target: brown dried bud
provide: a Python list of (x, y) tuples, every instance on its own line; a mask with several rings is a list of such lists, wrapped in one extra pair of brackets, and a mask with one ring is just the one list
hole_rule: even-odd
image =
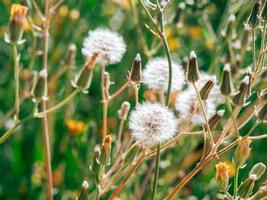
[(227, 36), (231, 37), (234, 29), (234, 27), (233, 27), (236, 20), (236, 16), (233, 14), (231, 14), (228, 19), (227, 24), (225, 27), (225, 29), (221, 31), (221, 35), (224, 37), (229, 37)]
[(239, 87), (239, 91), (233, 96), (233, 100), (234, 104), (238, 106), (242, 106), (244, 105), (246, 101), (247, 95), (249, 84), (249, 76), (245, 76), (241, 83)]
[(247, 21), (247, 23), (250, 27), (255, 28), (259, 23), (259, 16), (258, 18), (260, 6), (260, 2), (259, 0), (255, 0), (255, 2), (251, 13)]
[(202, 100), (207, 100), (211, 90), (215, 84), (216, 82), (216, 78), (215, 76), (211, 78), (210, 78), (205, 84), (200, 91), (200, 95)]
[(227, 192), (228, 190), (229, 183), (229, 179), (230, 167), (224, 162), (218, 162), (220, 163), (216, 164), (216, 180), (218, 187), (221, 192)]
[(191, 51), (190, 54), (189, 61), (187, 67), (186, 77), (189, 82), (194, 83), (199, 80), (200, 76), (198, 64), (197, 57), (194, 51)]
[(223, 72), (220, 88), (221, 93), (224, 95), (231, 95), (233, 91), (233, 85), (232, 81), (231, 74), (230, 64), (228, 63), (226, 63), (224, 67)]
[(33, 102), (39, 103), (41, 100), (48, 100), (46, 87), (45, 86), (45, 82), (48, 75), (47, 72), (48, 71), (44, 69), (40, 71), (35, 81), (34, 82), (33, 87), (31, 92), (33, 97)]
[(251, 28), (246, 26), (245, 25), (244, 31), (242, 35), (241, 42), (241, 49), (244, 51), (249, 51), (251, 48), (252, 37), (251, 32)]
[(88, 182), (84, 180), (82, 184), (82, 186), (81, 191), (79, 195), (78, 200), (88, 200), (88, 190), (89, 186)]
[(130, 109), (130, 104), (129, 103), (125, 101), (126, 102), (123, 102), (119, 111), (118, 112), (119, 118), (122, 120), (126, 120), (128, 115), (128, 113)]
[(250, 154), (251, 150), (251, 149), (250, 145), (252, 141), (250, 139), (246, 138), (243, 138), (238, 141), (238, 145), (234, 155), (234, 162), (237, 168), (243, 167), (245, 164)]
[(210, 127), (210, 130), (215, 130), (217, 125), (222, 117), (225, 111), (226, 110), (220, 110), (216, 112), (213, 116), (209, 118), (208, 122)]
[(139, 53), (138, 53), (135, 58), (134, 63), (133, 62), (130, 74), (130, 80), (133, 82), (137, 84), (141, 84), (140, 83), (142, 80), (142, 72), (141, 57)]

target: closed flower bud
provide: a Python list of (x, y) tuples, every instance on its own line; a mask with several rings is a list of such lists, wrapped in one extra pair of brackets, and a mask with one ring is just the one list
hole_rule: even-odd
[(250, 200), (262, 200), (266, 199), (267, 195), (267, 186), (261, 186), (257, 192), (251, 197), (250, 196)]
[(41, 101), (42, 100), (48, 100), (47, 93), (45, 86), (45, 82), (48, 75), (47, 72), (48, 71), (44, 69), (40, 71), (34, 83), (32, 90), (33, 102), (37, 102), (37, 103)]
[(185, 9), (186, 6), (184, 2), (180, 2), (182, 3), (179, 3), (177, 10), (173, 19), (173, 23), (175, 24), (179, 24), (180, 20), (181, 22), (181, 17), (182, 13)]
[(236, 20), (236, 16), (233, 14), (231, 14), (228, 19), (227, 24), (224, 30), (221, 31), (221, 35), (224, 37), (229, 37), (227, 36), (231, 37), (234, 29), (233, 26)]
[(264, 23), (266, 23), (267, 17), (267, 2), (266, 0), (263, 6), (261, 12), (261, 16), (260, 14), (262, 21), (263, 19)]
[(226, 192), (228, 191), (229, 181), (229, 177), (230, 167), (224, 162), (218, 162), (220, 163), (216, 164), (216, 180), (218, 187), (221, 192)]
[(75, 60), (76, 53), (76, 49), (77, 49), (75, 44), (71, 44), (68, 48), (65, 59), (64, 60), (64, 64), (68, 66), (73, 65)]
[(216, 78), (215, 76), (211, 78), (210, 78), (201, 89), (200, 91), (200, 95), (202, 100), (207, 100), (209, 96), (211, 90), (215, 84), (216, 82)]
[(250, 154), (251, 150), (251, 149), (250, 145), (252, 141), (250, 139), (246, 138), (243, 138), (238, 141), (238, 145), (234, 155), (234, 162), (237, 168), (243, 167), (245, 164)]
[(258, 113), (257, 116), (259, 121), (263, 123), (266, 123), (267, 121), (267, 103), (265, 103)]
[(210, 130), (215, 130), (216, 127), (223, 115), (225, 111), (226, 110), (219, 110), (219, 111), (215, 113), (212, 117), (210, 117), (208, 121), (210, 128)]
[(244, 51), (249, 51), (251, 48), (252, 36), (251, 32), (251, 28), (247, 26), (245, 26), (244, 29), (244, 31), (242, 35), (241, 42), (241, 49)]
[(130, 80), (134, 83), (139, 84), (142, 80), (142, 67), (140, 54), (138, 53), (135, 58), (134, 63), (133, 62), (130, 74)]
[(79, 195), (78, 200), (88, 200), (88, 191), (89, 185), (87, 181), (83, 181), (81, 191)]
[(259, 16), (258, 18), (260, 6), (260, 2), (259, 0), (255, 0), (255, 2), (251, 13), (248, 19), (247, 23), (250, 27), (255, 28), (259, 23)]
[(10, 18), (9, 27), (8, 42), (15, 43), (17, 43), (21, 41), (25, 26), (26, 22), (26, 16), (28, 11), (28, 7), (17, 4), (12, 4), (11, 10), (11, 14)]
[(251, 194), (253, 190), (255, 183), (256, 179), (256, 175), (254, 174), (250, 175), (249, 176), (245, 181), (241, 183), (240, 187), (238, 189), (238, 193), (240, 197), (244, 198), (248, 198)]
[(233, 100), (234, 104), (238, 106), (242, 106), (244, 105), (246, 101), (247, 95), (249, 84), (249, 76), (245, 76), (245, 77), (242, 81), (239, 87), (239, 91), (233, 96)]
[(233, 91), (233, 85), (232, 81), (231, 74), (230, 64), (228, 63), (226, 63), (224, 67), (223, 72), (220, 88), (221, 93), (224, 95), (231, 95)]
[(100, 164), (99, 162), (101, 153), (101, 149), (99, 145), (96, 145), (94, 149), (94, 153), (93, 160), (90, 167), (90, 173), (93, 175), (97, 175), (97, 172), (98, 174), (100, 168)]
[(72, 82), (73, 87), (78, 88), (76, 89), (80, 89), (85, 93), (87, 93), (91, 83), (93, 74), (93, 69), (95, 65), (96, 60), (99, 54), (100, 53), (94, 53), (92, 57), (88, 59), (86, 63)]
[(130, 104), (129, 103), (125, 101), (126, 102), (123, 102), (119, 111), (118, 112), (119, 118), (122, 120), (126, 120), (128, 115), (128, 113), (130, 109)]
[(105, 135), (104, 141), (103, 141), (101, 149), (100, 162), (102, 165), (107, 166), (110, 164), (111, 146), (112, 139), (111, 135), (107, 135), (106, 137)]
[(134, 163), (136, 157), (140, 150), (140, 147), (137, 145), (133, 145), (128, 151), (124, 153), (122, 158), (125, 163)]
[(194, 83), (199, 80), (200, 76), (198, 64), (197, 57), (194, 51), (191, 51), (187, 67), (186, 77), (189, 82)]
[(255, 174), (256, 176), (256, 180), (260, 179), (261, 177), (264, 173), (266, 169), (266, 165), (261, 162), (260, 162), (256, 164), (255, 164), (250, 171), (249, 175)]

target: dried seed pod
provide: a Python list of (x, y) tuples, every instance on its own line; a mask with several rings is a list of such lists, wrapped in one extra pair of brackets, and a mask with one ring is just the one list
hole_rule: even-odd
[(231, 74), (230, 64), (228, 63), (226, 63), (224, 67), (223, 72), (220, 88), (220, 90), (223, 95), (227, 95), (227, 96), (232, 94), (233, 90), (233, 85), (232, 81)]
[(210, 78), (205, 84), (200, 91), (200, 95), (202, 100), (207, 100), (209, 96), (211, 90), (216, 83), (216, 78), (215, 76), (211, 78)]
[(182, 3), (179, 3), (177, 10), (173, 19), (173, 23), (177, 25), (178, 24), (179, 24), (181, 20), (181, 16), (186, 7), (186, 4), (184, 2), (180, 2)]
[(261, 177), (264, 173), (266, 169), (266, 165), (261, 162), (260, 162), (256, 164), (252, 167), (252, 168), (249, 173), (249, 175), (255, 174), (256, 176), (256, 180), (260, 179)]
[(198, 64), (197, 57), (194, 51), (191, 51), (190, 54), (189, 61), (187, 67), (186, 77), (189, 82), (194, 83), (199, 80), (200, 76)]
[(216, 182), (218, 187), (221, 192), (226, 192), (228, 191), (229, 183), (229, 179), (230, 167), (224, 162), (218, 162), (220, 163), (216, 164)]
[(238, 106), (243, 106), (245, 104), (247, 96), (247, 93), (249, 85), (249, 76), (245, 76), (245, 77), (242, 81), (239, 87), (239, 91), (234, 95), (232, 101), (233, 99), (234, 104)]
[(210, 127), (210, 130), (215, 130), (217, 125), (222, 117), (225, 111), (226, 110), (220, 110), (216, 112), (213, 116), (209, 118), (208, 122)]
[(130, 106), (129, 102), (125, 102), (127, 101), (123, 102), (119, 111), (118, 112), (119, 118), (122, 120), (126, 120), (128, 115), (129, 109), (130, 111)]
[(240, 187), (238, 189), (238, 193), (240, 197), (244, 198), (248, 198), (251, 194), (253, 190), (255, 183), (256, 179), (256, 175), (254, 174), (250, 175), (249, 176), (245, 181), (241, 183)]
[(82, 186), (81, 191), (79, 195), (78, 200), (88, 200), (88, 190), (89, 186), (88, 182), (84, 180), (82, 184)]
[(139, 85), (142, 80), (142, 70), (141, 57), (139, 53), (138, 53), (135, 58), (134, 63), (133, 62), (130, 74), (130, 80), (134, 83)]
[(33, 98), (33, 102), (39, 103), (41, 100), (48, 100), (47, 93), (47, 91), (45, 87), (45, 82), (48, 75), (47, 71), (48, 70), (44, 69), (40, 71), (36, 80), (33, 85), (32, 92), (31, 91)]
[(252, 29), (250, 27), (246, 26), (244, 27), (244, 31), (242, 35), (241, 42), (241, 50), (245, 51), (249, 51), (251, 48), (252, 37), (251, 32)]
[(245, 164), (250, 154), (251, 150), (251, 149), (250, 145), (252, 141), (250, 139), (246, 138), (243, 138), (238, 141), (238, 145), (234, 155), (234, 162), (237, 168), (243, 167)]
[(90, 173), (94, 175), (97, 175), (99, 171), (100, 167), (100, 161), (99, 163), (101, 153), (101, 149), (99, 145), (96, 145), (94, 149), (94, 155), (93, 160), (90, 167)]
[(11, 11), (11, 13), (9, 25), (9, 31), (7, 41), (13, 43), (17, 43), (21, 41), (23, 33), (25, 28), (26, 20), (26, 16), (28, 11), (28, 7), (20, 5), (21, 4), (12, 4)]
[(91, 83), (93, 74), (93, 69), (95, 65), (97, 57), (99, 56), (99, 53), (95, 52), (92, 57), (88, 59), (86, 63), (83, 68), (82, 68), (78, 74), (74, 79), (72, 82), (73, 87), (79, 89), (80, 89), (85, 93), (87, 93)]

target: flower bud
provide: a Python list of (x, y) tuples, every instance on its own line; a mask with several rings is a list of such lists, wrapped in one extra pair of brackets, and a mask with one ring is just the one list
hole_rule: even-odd
[(265, 103), (258, 113), (257, 116), (259, 121), (263, 123), (266, 123), (267, 121), (267, 103)]
[(186, 76), (188, 81), (192, 83), (194, 83), (199, 80), (200, 76), (198, 64), (197, 57), (194, 51), (192, 51), (191, 50), (190, 55), (187, 67), (187, 71)]
[(210, 78), (205, 84), (200, 91), (200, 95), (202, 100), (207, 100), (211, 90), (215, 84), (216, 82), (216, 78), (215, 76), (211, 78)]
[(259, 0), (255, 0), (255, 2), (251, 13), (247, 21), (247, 23), (250, 27), (255, 28), (259, 23), (259, 17), (258, 17), (260, 6), (260, 2)]
[(226, 110), (220, 110), (216, 112), (213, 116), (209, 118), (208, 122), (210, 127), (210, 130), (215, 130), (216, 127), (223, 115), (225, 111)]
[(249, 84), (249, 76), (245, 76), (245, 77), (242, 81), (239, 87), (239, 91), (234, 95), (232, 101), (233, 99), (234, 104), (238, 106), (242, 106), (244, 105), (246, 101), (247, 95)]
[(37, 102), (37, 103), (41, 101), (42, 100), (48, 100), (47, 93), (47, 91), (45, 87), (45, 82), (48, 75), (46, 69), (44, 69), (40, 71), (37, 78), (34, 82), (32, 90), (33, 102)]
[(93, 175), (97, 175), (99, 171), (100, 167), (99, 162), (101, 153), (101, 149), (99, 145), (96, 145), (94, 149), (94, 154), (92, 163), (90, 167), (90, 173)]
[(216, 180), (218, 187), (221, 192), (226, 192), (228, 191), (229, 181), (229, 177), (230, 167), (224, 162), (218, 162), (220, 163), (216, 164)]
[(244, 51), (249, 51), (251, 48), (252, 37), (251, 32), (251, 28), (247, 26), (245, 26), (244, 29), (244, 31), (242, 35), (241, 42), (241, 49)]
[(77, 49), (75, 44), (70, 44), (72, 45), (69, 45), (66, 55), (65, 59), (64, 60), (64, 64), (68, 66), (73, 65), (75, 60), (76, 53), (76, 49)]
[(267, 195), (267, 186), (261, 186), (257, 192), (251, 197), (250, 196), (250, 200), (262, 200), (266, 199)]
[(129, 103), (125, 101), (126, 102), (123, 102), (119, 111), (118, 112), (119, 118), (122, 120), (126, 120), (128, 115), (128, 113), (130, 109), (130, 104)]
[(261, 12), (261, 16), (260, 14), (262, 21), (263, 19), (264, 23), (266, 23), (267, 17), (267, 2), (266, 0), (263, 6)]
[(142, 81), (142, 72), (141, 57), (139, 53), (138, 53), (135, 58), (134, 63), (133, 62), (130, 74), (130, 80), (135, 83), (138, 84)]
[(255, 183), (256, 179), (256, 175), (254, 174), (250, 175), (249, 176), (245, 181), (241, 183), (240, 187), (238, 189), (238, 193), (240, 197), (244, 198), (248, 198), (251, 194), (253, 190)]
[(224, 37), (228, 37), (227, 36), (231, 37), (231, 33), (233, 32), (234, 28), (233, 26), (236, 20), (236, 16), (233, 14), (231, 14), (228, 19), (227, 24), (224, 30), (221, 31), (221, 35)]
[(181, 17), (182, 13), (185, 9), (186, 6), (184, 2), (180, 2), (182, 3), (179, 3), (177, 10), (173, 19), (173, 23), (175, 24), (179, 24), (180, 20), (181, 22)]
[(251, 149), (250, 145), (252, 141), (250, 139), (246, 138), (243, 138), (238, 141), (238, 145), (234, 155), (234, 162), (237, 168), (243, 167), (245, 164), (250, 154), (251, 150)]
[(112, 138), (111, 135), (106, 135), (102, 144), (101, 151), (100, 159), (100, 163), (105, 166), (108, 166), (110, 163), (111, 147)]
[(83, 181), (82, 186), (82, 188), (78, 198), (78, 200), (88, 200), (88, 191), (89, 185), (87, 181)]
[(93, 69), (95, 65), (97, 57), (99, 56), (99, 53), (94, 53), (92, 57), (89, 58), (84, 66), (80, 71), (77, 76), (76, 76), (72, 82), (73, 87), (76, 88), (80, 89), (85, 93), (87, 93), (91, 83), (93, 74)]
[(23, 33), (25, 28), (26, 20), (26, 16), (28, 11), (28, 7), (20, 5), (21, 4), (12, 4), (11, 11), (11, 13), (9, 25), (9, 32), (7, 40), (12, 43), (17, 43), (21, 41)]
[(223, 72), (220, 88), (221, 93), (224, 95), (231, 95), (233, 91), (233, 85), (232, 81), (231, 74), (230, 64), (228, 63), (226, 63), (224, 67)]
[(261, 177), (264, 173), (266, 169), (266, 165), (261, 162), (260, 162), (256, 164), (255, 164), (250, 171), (249, 175), (255, 174), (256, 176), (256, 180), (260, 179)]

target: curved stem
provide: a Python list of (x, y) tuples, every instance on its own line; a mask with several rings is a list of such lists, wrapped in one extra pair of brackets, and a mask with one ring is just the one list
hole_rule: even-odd
[(64, 106), (74, 97), (81, 91), (77, 89), (75, 89), (72, 93), (63, 100), (54, 106), (50, 108), (45, 111), (39, 113), (35, 113), (35, 117), (39, 117), (40, 118), (49, 113), (57, 111), (59, 109)]
[(127, 83), (125, 83), (115, 92), (111, 95), (110, 95), (108, 100), (110, 101), (117, 97), (118, 96), (127, 88), (128, 88), (130, 83), (128, 79), (126, 82)]
[(154, 180), (153, 184), (152, 193), (151, 200), (155, 200), (155, 199), (157, 188), (158, 183), (159, 171), (160, 155), (160, 144), (157, 145), (156, 161), (156, 166), (154, 174)]
[(239, 171), (239, 167), (236, 168), (236, 173), (234, 179), (234, 200), (237, 200), (237, 196), (238, 184)]
[(233, 122), (236, 134), (237, 134), (238, 137), (239, 135), (238, 126), (235, 118), (233, 114), (233, 112), (229, 97), (228, 96), (224, 97), (226, 98), (226, 103), (231, 116), (231, 118)]

